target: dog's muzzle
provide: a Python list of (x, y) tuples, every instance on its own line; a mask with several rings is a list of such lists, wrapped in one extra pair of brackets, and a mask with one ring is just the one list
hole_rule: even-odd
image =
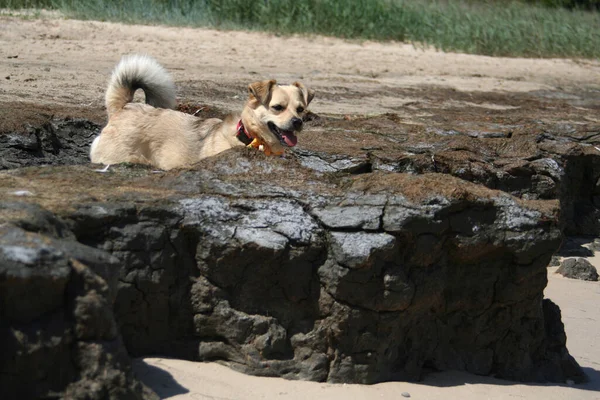
[[(268, 126), (270, 130), (279, 140), (282, 145), (290, 147), (294, 147), (297, 143), (297, 136), (293, 130), (284, 130), (278, 127), (272, 122), (268, 122)], [(302, 120), (298, 118), (293, 118), (291, 122), (293, 127), (297, 131), (302, 128)]]

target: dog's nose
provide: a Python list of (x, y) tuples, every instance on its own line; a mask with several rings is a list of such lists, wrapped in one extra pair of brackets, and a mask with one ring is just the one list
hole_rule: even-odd
[(303, 123), (302, 119), (294, 117), (293, 119), (292, 117), (292, 124), (294, 128), (294, 129), (298, 130), (298, 129), (302, 128)]

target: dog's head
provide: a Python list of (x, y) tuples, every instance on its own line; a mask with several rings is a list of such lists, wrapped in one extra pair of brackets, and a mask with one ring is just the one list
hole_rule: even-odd
[(303, 124), (303, 117), (309, 104), (314, 96), (314, 92), (306, 88), (302, 83), (296, 82), (290, 85), (277, 85), (275, 80), (255, 82), (249, 85), (249, 99), (244, 111), (247, 127), (256, 136), (269, 147), (271, 152), (275, 154), (282, 154), (285, 147), (294, 147), (297, 142), (296, 134), (302, 130)]

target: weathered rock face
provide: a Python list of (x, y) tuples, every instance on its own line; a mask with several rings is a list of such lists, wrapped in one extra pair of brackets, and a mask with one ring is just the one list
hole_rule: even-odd
[[(418, 379), (426, 369), (455, 369), (519, 380), (549, 380), (582, 379), (582, 372), (566, 350), (564, 331), (551, 303), (542, 301), (547, 265), (561, 241), (556, 201), (526, 201), (443, 174), (412, 175), (380, 172), (351, 176), (324, 174), (303, 169), (294, 158), (278, 159), (244, 149), (221, 154), (192, 170), (157, 173), (148, 168), (117, 166), (101, 174), (92, 166), (18, 169), (4, 174), (1, 190), (10, 195), (25, 190), (31, 194), (18, 202), (40, 204), (59, 222), (26, 225), (27, 218), (5, 215), (9, 223), (44, 234), (59, 231), (83, 245), (117, 258), (119, 265), (114, 314), (127, 349), (135, 356), (156, 353), (189, 359), (221, 361), (248, 373), (318, 381), (371, 383), (391, 379)], [(59, 191), (53, 190), (60, 182), (71, 182)], [(82, 265), (92, 263), (75, 257)]]
[[(20, 399), (58, 397), (78, 399), (91, 399), (156, 398), (151, 391), (143, 386), (133, 375), (128, 354), (122, 342), (112, 309), (119, 261), (108, 253), (77, 243), (61, 221), (48, 212), (27, 203), (1, 203), (0, 214), (5, 222), (0, 228), (0, 385), (3, 399)], [(29, 232), (16, 225), (21, 225), (38, 233)]]
[[(8, 261), (0, 264), (1, 385), (10, 397), (61, 396), (82, 397), (87, 389), (96, 397), (152, 397), (132, 376), (125, 349), (132, 355), (161, 354), (180, 358), (219, 361), (248, 373), (320, 381), (369, 383), (392, 379), (418, 379), (424, 371), (455, 369), (519, 380), (583, 380), (582, 371), (568, 353), (559, 308), (543, 298), (548, 263), (560, 244), (562, 232), (592, 234), (600, 232), (597, 182), (600, 177), (596, 124), (549, 124), (528, 120), (480, 122), (477, 126), (433, 120), (425, 124), (405, 124), (397, 114), (366, 118), (318, 118), (313, 115), (312, 128), (303, 134), (302, 146), (281, 159), (243, 150), (227, 152), (186, 171), (159, 172), (136, 166), (113, 166), (104, 173), (87, 164), (88, 145), (101, 126), (75, 118), (45, 118), (43, 122), (17, 131), (0, 131), (0, 170), (0, 216), (2, 256)], [(30, 296), (32, 287), (42, 296)]]
[[(558, 199), (561, 204), (560, 222), (566, 235), (600, 235), (600, 125), (591, 122), (585, 113), (578, 117), (575, 112), (558, 115), (555, 108), (578, 106), (582, 104), (549, 104), (546, 111), (542, 105), (532, 111), (529, 98), (513, 112), (504, 111), (493, 113), (485, 109), (485, 115), (465, 115), (446, 110), (456, 122), (429, 120), (424, 127), (421, 120), (416, 124), (406, 121), (394, 113), (371, 117), (329, 118), (309, 114), (307, 118), (314, 128), (303, 134), (301, 147), (291, 153), (303, 166), (321, 172), (362, 174), (375, 171), (417, 174), (430, 173), (447, 174), (494, 189), (501, 190), (523, 199)], [(31, 124), (0, 124), (0, 170), (26, 166), (86, 164), (89, 159), (89, 143), (100, 131), (105, 116), (97, 110), (68, 110), (58, 113), (77, 117), (52, 117), (52, 110), (43, 110), (42, 118), (28, 110), (27, 117), (36, 121)], [(221, 110), (207, 106), (204, 117), (224, 117)], [(186, 103), (179, 106), (181, 111), (195, 113), (199, 108)], [(583, 104), (587, 109), (598, 109), (598, 99), (594, 98)], [(5, 103), (4, 117), (20, 113)], [(81, 118), (85, 114), (93, 116), (94, 122)], [(495, 103), (503, 101), (494, 96)], [(536, 120), (532, 114), (539, 114)]]
[(50, 165), (69, 165), (86, 163), (89, 159), (89, 146), (94, 137), (101, 133), (99, 125), (84, 119), (60, 119), (50, 118), (41, 124), (36, 126), (29, 125), (0, 135), (0, 170), (27, 166)]
[(524, 121), (522, 116), (512, 124), (447, 122), (427, 127), (406, 125), (397, 115), (386, 115), (378, 117), (325, 121), (319, 122), (330, 130), (335, 129), (337, 137), (322, 138), (322, 131), (303, 140), (303, 150), (297, 152), (300, 162), (307, 167), (324, 172), (341, 171), (355, 173), (378, 171), (418, 174), (429, 173), (444, 173), (494, 189), (501, 190), (523, 199), (558, 199), (561, 204), (561, 225), (567, 235), (600, 235), (600, 171), (600, 125), (589, 123), (561, 123), (549, 124), (539, 121)]

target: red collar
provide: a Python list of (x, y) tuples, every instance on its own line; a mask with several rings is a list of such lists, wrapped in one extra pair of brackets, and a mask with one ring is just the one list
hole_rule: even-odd
[(247, 146), (248, 145), (254, 140), (253, 138), (247, 131), (243, 124), (241, 118), (237, 125), (236, 130), (237, 131), (236, 136), (242, 143)]

